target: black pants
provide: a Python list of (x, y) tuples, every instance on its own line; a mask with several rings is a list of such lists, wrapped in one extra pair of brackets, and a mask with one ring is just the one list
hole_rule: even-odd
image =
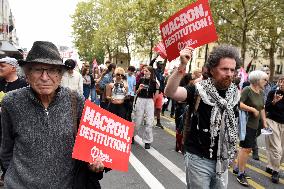
[(110, 103), (108, 107), (108, 111), (124, 119), (126, 119), (126, 110), (125, 105), (124, 103), (120, 104), (116, 104)]
[(129, 98), (125, 100), (124, 105), (125, 103), (126, 113), (126, 120), (130, 121), (131, 123), (132, 119), (131, 116), (133, 108), (134, 98), (134, 96), (130, 96)]

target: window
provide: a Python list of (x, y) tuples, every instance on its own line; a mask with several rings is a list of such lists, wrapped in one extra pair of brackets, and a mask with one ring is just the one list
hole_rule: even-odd
[(251, 64), (250, 71), (254, 71), (256, 69), (256, 65), (252, 65)]
[(279, 58), (283, 58), (284, 56), (284, 49), (283, 48), (279, 48), (279, 52), (278, 56)]
[(202, 48), (199, 48), (198, 54), (198, 58), (201, 58), (202, 50)]
[(283, 66), (284, 65), (276, 65), (276, 74), (282, 74)]

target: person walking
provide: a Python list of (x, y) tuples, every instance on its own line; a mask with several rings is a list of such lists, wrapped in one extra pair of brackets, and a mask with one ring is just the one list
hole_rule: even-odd
[(94, 84), (94, 80), (91, 74), (90, 73), (90, 68), (88, 67), (83, 67), (82, 69), (83, 85), (83, 94), (86, 100), (87, 99), (88, 99), (90, 95), (91, 89)]
[(124, 79), (125, 75), (125, 72), (123, 68), (119, 67), (117, 67), (114, 72), (115, 80), (114, 82), (110, 83), (106, 86), (106, 98), (108, 99), (109, 103), (107, 110), (111, 112), (124, 119), (126, 119), (126, 112), (127, 112), (125, 104), (125, 100), (128, 88), (127, 83)]
[(180, 52), (180, 64), (170, 77), (165, 89), (165, 94), (175, 100), (180, 101), (188, 100), (189, 106), (189, 111), (184, 129), (184, 156), (186, 168), (187, 188), (210, 189), (223, 189), (227, 188), (228, 182), (228, 169), (229, 163), (234, 156), (236, 150), (237, 138), (237, 124), (236, 119), (239, 100), (239, 94), (237, 91), (237, 86), (232, 82), (235, 71), (240, 65), (241, 61), (239, 55), (238, 50), (234, 47), (227, 45), (222, 45), (214, 48), (208, 58), (206, 66), (209, 74), (209, 78), (196, 83), (194, 86), (180, 87), (179, 83), (185, 72), (187, 64), (192, 56), (192, 48), (187, 47)]
[(155, 79), (155, 74), (153, 68), (150, 66), (146, 66), (143, 70), (144, 77), (140, 79), (138, 83), (137, 84), (137, 88), (136, 92), (137, 94), (137, 98), (134, 103), (135, 111), (134, 109), (135, 115), (134, 113), (135, 119), (135, 132), (134, 136), (139, 133), (138, 132), (138, 131), (142, 124), (145, 117), (145, 125), (143, 130), (142, 139), (142, 140), (145, 144), (145, 149), (150, 149), (151, 144), (153, 141), (153, 131), (152, 131), (154, 119), (154, 103), (153, 99), (155, 94), (159, 92), (159, 87)]
[(133, 66), (129, 66), (128, 68), (128, 72), (126, 77), (127, 79), (128, 88), (127, 97), (128, 95), (127, 100), (126, 106), (127, 108), (127, 113), (126, 118), (128, 121), (132, 121), (131, 114), (132, 116), (132, 111), (134, 100), (134, 99), (136, 92), (136, 78), (134, 74), (135, 74), (135, 67)]
[[(4, 98), (2, 102), (2, 115), (1, 119), (3, 134), (0, 155), (3, 165), (7, 171), (4, 180), (4, 187), (8, 189), (21, 189), (54, 188), (69, 189), (73, 188), (74, 180), (74, 160), (72, 160), (72, 152), (75, 139), (76, 130), (74, 128), (74, 121), (79, 121), (83, 110), (84, 102), (84, 97), (77, 92), (73, 92), (69, 89), (60, 86), (63, 73), (65, 69), (57, 47), (53, 43), (44, 41), (35, 41), (25, 60), (19, 61), (19, 65), (23, 67), (29, 87), (23, 88), (9, 92)], [(87, 164), (90, 171), (101, 171), (105, 168), (102, 162), (99, 158), (92, 164)], [(99, 189), (100, 185), (97, 177), (94, 176), (92, 188)], [(72, 104), (72, 96), (77, 103)]]
[(72, 90), (77, 91), (78, 93), (83, 95), (83, 79), (82, 75), (78, 72), (74, 70), (76, 66), (76, 62), (72, 59), (68, 59), (64, 62), (67, 71), (65, 72), (64, 72), (61, 83), (61, 86), (66, 87), (67, 87)]
[(105, 71), (102, 75), (100, 79), (97, 81), (99, 85), (99, 87), (102, 92), (100, 96), (100, 107), (104, 108), (102, 109), (107, 109), (108, 105), (108, 102), (106, 96), (106, 87), (109, 83), (113, 82), (113, 74), (116, 67), (116, 64), (112, 63), (110, 63)]
[(248, 79), (251, 85), (244, 88), (241, 93), (240, 105), (240, 109), (248, 113), (248, 118), (247, 119), (245, 139), (242, 141), (240, 141), (240, 148), (238, 153), (237, 162), (238, 162), (237, 167), (234, 168), (234, 172), (237, 173), (237, 181), (242, 185), (247, 186), (249, 185), (247, 179), (248, 177), (245, 172), (245, 167), (250, 153), (251, 153), (252, 149), (255, 145), (259, 123), (261, 120), (262, 128), (267, 128), (265, 112), (264, 107), (264, 95), (263, 91), (265, 86), (268, 81), (268, 77), (266, 73), (257, 69), (256, 71), (252, 71), (249, 75)]
[(272, 174), (271, 179), (273, 183), (279, 183), (279, 176), (280, 166), (284, 161), (284, 105), (284, 76), (281, 76), (278, 80), (277, 84), (277, 88), (269, 92), (265, 106), (265, 109), (267, 113), (267, 124), (273, 131), (271, 135), (266, 135), (265, 138), (267, 154), (268, 164), (266, 168), (266, 172)]
[[(17, 74), (17, 70), (19, 67), (17, 60), (13, 58), (9, 57), (5, 57), (0, 59), (0, 107), (0, 118), (1, 116), (1, 102), (5, 95), (9, 92), (20, 88), (27, 87), (28, 85), (24, 79), (19, 78)], [(6, 170), (3, 166), (2, 162), (0, 160), (0, 165), (2, 170), (2, 174), (0, 180), (0, 186), (4, 186), (4, 178), (6, 171)], [(1, 121), (0, 124), (0, 143), (1, 145), (2, 132)]]

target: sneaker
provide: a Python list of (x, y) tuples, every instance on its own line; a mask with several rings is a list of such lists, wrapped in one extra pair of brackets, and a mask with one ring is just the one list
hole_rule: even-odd
[(145, 143), (145, 149), (150, 149), (150, 143)]
[(161, 123), (157, 123), (156, 126), (162, 128), (160, 129), (164, 129), (164, 128)]
[(272, 129), (268, 127), (269, 128), (265, 128), (261, 129), (261, 134), (265, 135), (269, 135), (273, 133)]
[[(233, 173), (236, 177), (237, 176), (239, 171), (237, 170), (239, 169), (233, 169)], [(250, 179), (252, 178), (248, 175), (247, 174), (245, 171), (244, 173), (243, 173), (246, 179)]]
[(239, 171), (237, 170), (239, 169), (233, 169), (233, 173), (236, 177), (237, 176)]
[(272, 175), (273, 171), (271, 168), (268, 167), (267, 166), (265, 171), (270, 174)]
[(237, 181), (242, 185), (248, 187), (249, 185), (247, 180), (244, 174), (241, 174), (237, 176)]
[(279, 173), (277, 171), (273, 171), (271, 179), (273, 183), (278, 184), (279, 182)]

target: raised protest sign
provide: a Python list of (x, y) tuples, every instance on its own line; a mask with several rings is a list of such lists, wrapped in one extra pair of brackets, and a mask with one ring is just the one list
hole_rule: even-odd
[(163, 41), (160, 42), (152, 49), (159, 54), (163, 59), (166, 59), (167, 57), (165, 46), (164, 47)]
[(213, 21), (212, 15), (211, 14), (209, 5), (208, 0), (200, 0), (188, 6), (176, 13), (172, 16), (165, 22), (160, 25), (160, 29), (162, 36), (163, 41), (166, 49), (167, 57), (169, 61), (173, 60), (178, 57), (181, 50), (187, 46), (194, 48), (217, 40), (218, 38)]
[(73, 158), (91, 163), (94, 162), (97, 157), (100, 157), (106, 167), (121, 171), (128, 171), (128, 166), (129, 158), (131, 147), (132, 138), (134, 130), (134, 123), (129, 122), (107, 111), (92, 103), (88, 100), (86, 100), (85, 105), (77, 134), (72, 156)]

